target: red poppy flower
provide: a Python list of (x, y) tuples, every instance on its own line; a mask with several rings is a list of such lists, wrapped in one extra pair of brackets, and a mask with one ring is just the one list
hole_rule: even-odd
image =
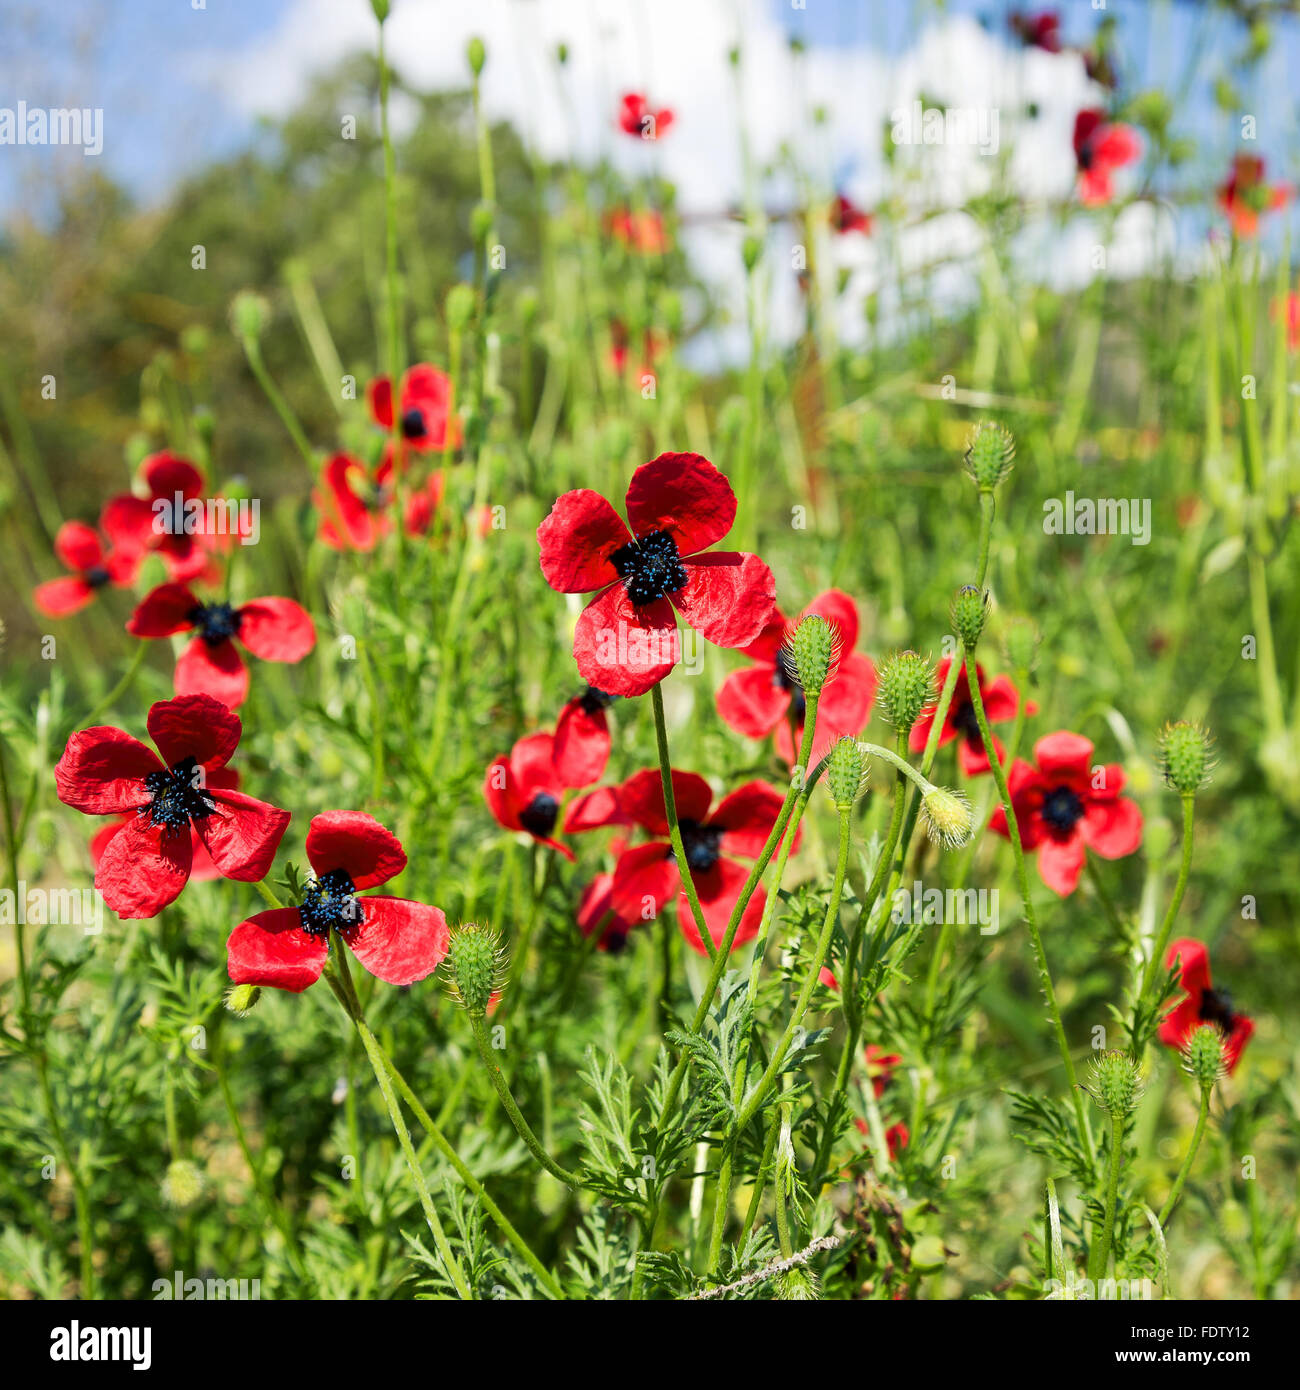
[[(196, 829), (190, 826), (192, 857), (189, 881), (208, 881), (221, 877), (221, 873), (212, 859)], [(102, 827), (91, 839), (89, 848), (93, 863), (97, 869), (110, 843), (134, 818), (134, 812), (119, 816)], [(206, 787), (227, 790), (237, 790), (240, 776), (232, 768), (212, 768), (206, 775)]]
[(1300, 294), (1289, 292), (1283, 301), (1274, 301), (1271, 307), (1271, 314), (1274, 319), (1285, 317), (1287, 350), (1293, 353), (1300, 347)]
[(106, 844), (94, 880), (109, 906), (123, 918), (153, 917), (180, 894), (193, 869), (192, 826), (223, 877), (250, 882), (263, 878), (270, 868), (290, 814), (208, 779), (226, 765), (238, 745), (242, 730), (240, 717), (208, 695), (190, 695), (152, 705), (147, 718), (148, 731), (163, 758), (119, 728), (98, 726), (72, 734), (54, 773), (59, 800), (90, 815), (136, 815)]
[[(336, 454), (326, 461), (321, 474), (321, 487), (312, 490), (312, 501), (319, 514), (317, 537), (324, 544), (335, 550), (371, 551), (392, 529), (391, 511), (396, 498), (395, 473), (391, 445), (386, 445), (381, 460), (372, 474), (364, 463), (349, 454)], [(404, 515), (407, 535), (425, 535), (442, 500), (445, 484), (441, 472), (433, 472), (423, 486), (408, 491)]]
[[(1061, 730), (1039, 740), (1035, 746), (1036, 768), (1017, 758), (1008, 777), (1008, 787), (1017, 818), (1023, 849), (1037, 852), (1039, 871), (1044, 883), (1062, 897), (1073, 892), (1089, 849), (1109, 860), (1133, 853), (1141, 844), (1143, 819), (1137, 804), (1119, 795), (1126, 778), (1119, 764), (1092, 769), (1093, 744), (1085, 737)], [(990, 820), (989, 829), (1009, 838), (1005, 811), (999, 806)]]
[[(794, 718), (797, 737), (802, 738), (806, 701), (782, 649), (791, 627), (779, 612), (744, 653), (756, 664), (728, 676), (717, 693), (718, 711), (725, 723), (748, 738), (763, 738), (775, 730), (778, 753), (792, 763), (796, 752), (790, 729), (790, 715)], [(860, 735), (870, 717), (878, 678), (871, 658), (855, 650), (860, 625), (855, 602), (840, 590), (830, 590), (817, 597), (800, 616), (820, 615), (837, 628), (839, 659), (821, 694), (812, 753), (813, 764), (821, 759), (840, 735)]]
[(555, 735), (540, 731), (518, 740), (508, 756), (499, 756), (488, 767), (484, 784), (484, 797), (493, 816), (505, 829), (527, 833), (540, 843), (557, 850), (571, 861), (575, 858), (573, 851), (552, 837), (566, 785), (555, 761)]
[[(61, 526), (55, 538), (54, 553), (73, 574), (39, 584), (33, 591), (33, 601), (40, 612), (49, 617), (68, 616), (86, 607), (103, 586), (128, 587), (135, 581), (143, 556), (142, 551), (133, 546), (130, 533), (117, 537), (126, 543), (119, 547), (115, 542), (106, 553), (99, 534), (90, 526), (78, 521), (68, 521)], [(117, 524), (117, 519), (106, 507), (103, 520)], [(116, 539), (110, 534), (110, 543)]]
[(563, 786), (573, 788), (587, 787), (599, 781), (605, 770), (610, 753), (611, 741), (606, 710), (615, 698), (589, 685), (584, 693), (567, 702), (560, 712), (554, 737), (554, 762)]
[(645, 94), (629, 92), (622, 97), (619, 110), (618, 123), (621, 129), (629, 135), (648, 140), (656, 140), (667, 131), (673, 122), (675, 113), (669, 108), (651, 109)]
[(617, 208), (608, 213), (604, 220), (605, 230), (617, 243), (640, 255), (660, 255), (669, 250), (671, 243), (662, 214), (654, 209), (635, 210), (627, 208)]
[(868, 1044), (864, 1054), (867, 1065), (868, 1075), (872, 1083), (873, 1091), (877, 1099), (882, 1097), (887, 1086), (891, 1083), (894, 1071), (901, 1063), (902, 1059), (899, 1054), (886, 1054), (877, 1044)]
[(126, 625), (129, 632), (141, 638), (161, 638), (193, 629), (198, 634), (184, 650), (175, 668), (174, 681), (177, 695), (208, 693), (234, 709), (247, 697), (249, 673), (234, 644), (236, 639), (254, 655), (268, 661), (299, 662), (315, 645), (315, 629), (310, 615), (296, 601), (281, 597), (260, 598), (235, 607), (225, 602), (203, 603), (184, 584), (170, 583), (156, 587), (140, 603)]
[(1037, 47), (1051, 53), (1059, 53), (1061, 49), (1060, 27), (1061, 16), (1056, 10), (1045, 10), (1035, 13), (1015, 11), (1010, 16), (1010, 27), (1026, 47)]
[(1230, 996), (1226, 991), (1212, 989), (1208, 951), (1203, 943), (1189, 939), (1177, 939), (1169, 946), (1165, 961), (1166, 968), (1180, 964), (1180, 982), (1185, 995), (1162, 1020), (1158, 1034), (1160, 1041), (1175, 1049), (1181, 1049), (1197, 1026), (1208, 1023), (1217, 1027), (1223, 1036), (1225, 1064), (1229, 1073), (1234, 1071), (1244, 1048), (1255, 1030), (1254, 1020), (1234, 1010)]
[[(940, 734), (938, 746), (943, 747), (960, 735), (958, 751), (960, 768), (964, 775), (971, 776), (989, 772), (990, 766), (971, 701), (968, 677), (964, 664), (958, 674), (952, 698)], [(1004, 675), (987, 682), (982, 667), (977, 662), (976, 673), (986, 716), (990, 724), (1015, 720), (1019, 705), (1019, 694), (1011, 680)], [(932, 707), (918, 719), (909, 736), (909, 747), (914, 753), (926, 748), (936, 713)], [(952, 658), (944, 658), (939, 662), (936, 672), (936, 686), (942, 689), (949, 672)], [(1004, 763), (1005, 750), (995, 734), (994, 741), (999, 763)], [(1037, 705), (1031, 701), (1025, 706), (1028, 714), (1036, 713)]]
[(313, 817), (306, 837), (306, 854), (315, 876), (304, 885), (303, 898), (297, 906), (264, 911), (240, 923), (228, 938), (228, 975), (234, 983), (267, 986), (299, 994), (319, 979), (328, 957), (331, 933), (337, 932), (361, 964), (376, 977), (393, 985), (408, 985), (431, 975), (448, 951), (448, 929), (444, 913), (436, 907), (385, 895), (357, 896), (401, 874), (408, 860), (399, 839), (372, 817), (358, 811), (334, 810)]
[(575, 920), (584, 937), (588, 937), (597, 929), (602, 933), (595, 946), (598, 950), (614, 953), (622, 951), (634, 923), (627, 922), (615, 912), (612, 906), (614, 874), (606, 872), (598, 875), (584, 890), (579, 902)]
[(1234, 158), (1229, 178), (1218, 191), (1218, 204), (1228, 217), (1235, 235), (1244, 238), (1254, 237), (1258, 231), (1259, 216), (1264, 212), (1280, 209), (1289, 199), (1292, 190), (1285, 184), (1269, 185), (1264, 182), (1265, 162), (1261, 157), (1239, 153)]
[[(710, 815), (713, 793), (705, 779), (695, 774), (673, 771), (673, 792), (682, 840), (705, 920), (715, 945), (722, 941), (733, 909), (748, 875), (732, 856), (756, 859), (761, 852), (783, 805), (783, 796), (765, 782), (753, 781), (730, 793)], [(660, 773), (653, 768), (636, 773), (620, 786), (611, 803), (611, 823), (638, 825), (656, 838), (622, 852), (617, 862), (610, 904), (618, 916), (629, 923), (648, 921), (656, 916), (676, 892), (679, 922), (684, 936), (694, 950), (706, 955), (700, 930), (690, 909), (668, 835), (668, 827)], [(766, 896), (760, 886), (748, 903), (733, 942), (737, 947), (757, 935)]]
[[(415, 451), (441, 450), (447, 445), (452, 388), (450, 376), (430, 364), (421, 363), (412, 366), (403, 376), (400, 389), (401, 437)], [(394, 428), (391, 378), (382, 376), (371, 381), (367, 387), (367, 400), (373, 420), (388, 432)], [(455, 448), (461, 441), (460, 421), (453, 417), (450, 421), (450, 445)]]
[[(188, 533), (183, 529), (185, 504), (204, 497), (204, 476), (194, 464), (166, 450), (144, 458), (138, 475), (150, 494), (146, 499), (125, 493), (109, 500), (100, 522), (107, 535), (120, 537), (118, 547), (140, 552), (154, 551), (162, 558), (171, 581), (188, 582), (201, 578), (211, 583), (220, 578), (220, 570), (212, 554), (214, 539), (201, 532)], [(170, 511), (165, 514), (157, 504), (166, 502)], [(170, 529), (161, 529), (165, 520)]]
[(1125, 124), (1108, 122), (1104, 110), (1090, 107), (1077, 113), (1074, 131), (1073, 144), (1079, 175), (1080, 200), (1086, 205), (1098, 205), (1108, 203), (1113, 195), (1113, 171), (1137, 160), (1142, 152), (1136, 130)]
[[(895, 1159), (902, 1148), (908, 1145), (910, 1135), (907, 1125), (901, 1121), (886, 1129), (885, 1137), (888, 1156), (891, 1161)], [(865, 1119), (858, 1118), (855, 1123), (859, 1130), (864, 1136), (870, 1133)]]
[(727, 535), (735, 518), (736, 500), (728, 480), (708, 461), (697, 454), (663, 454), (634, 471), (625, 499), (631, 532), (606, 499), (587, 488), (563, 494), (538, 529), (541, 571), (551, 587), (564, 594), (598, 591), (579, 618), (574, 637), (574, 655), (582, 678), (606, 693), (629, 697), (643, 694), (670, 672), (681, 655), (674, 608), (706, 639), (723, 647), (743, 647), (755, 640), (774, 615), (775, 583), (768, 566), (751, 553), (701, 553)]
[(870, 235), (873, 225), (873, 220), (870, 214), (859, 208), (844, 195), (838, 195), (830, 207), (830, 225), (837, 234), (842, 235), (855, 232)]

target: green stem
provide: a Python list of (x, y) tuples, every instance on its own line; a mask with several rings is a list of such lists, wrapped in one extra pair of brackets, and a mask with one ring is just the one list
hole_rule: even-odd
[(1111, 1149), (1109, 1157), (1108, 1181), (1104, 1212), (1104, 1217), (1100, 1238), (1095, 1241), (1089, 1252), (1088, 1277), (1095, 1282), (1104, 1278), (1109, 1258), (1114, 1225), (1123, 1145), (1123, 1118), (1117, 1111), (1111, 1114)]
[(1158, 1218), (1161, 1228), (1165, 1227), (1178, 1201), (1187, 1178), (1193, 1166), (1204, 1132), (1208, 1117), (1212, 1090), (1211, 1086), (1202, 1086), (1198, 1115), (1189, 1150), (1185, 1158)]
[(111, 708), (130, 687), (146, 654), (148, 643), (144, 640), (139, 640), (136, 645), (136, 649), (126, 670), (118, 683), (83, 716), (78, 720), (74, 728), (87, 728), (93, 726), (93, 722), (106, 710)]
[(317, 466), (315, 455), (298, 419), (268, 371), (263, 360), (258, 339), (244, 336), (241, 340), (250, 369), (305, 462), (310, 478), (315, 481)]
[(1195, 795), (1186, 792), (1182, 797), (1183, 840), (1179, 871), (1172, 897), (1157, 938), (1143, 974), (1141, 985), (1141, 996), (1145, 996), (1151, 989), (1164, 957), (1166, 948), (1187, 886), (1192, 861)]

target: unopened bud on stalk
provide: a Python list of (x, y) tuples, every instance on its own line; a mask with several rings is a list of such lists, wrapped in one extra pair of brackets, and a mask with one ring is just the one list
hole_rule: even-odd
[(965, 455), (965, 468), (982, 492), (992, 492), (1009, 474), (1014, 464), (1015, 446), (1014, 436), (1004, 427), (994, 422), (986, 421), (978, 425), (970, 438)]
[(882, 664), (878, 673), (877, 701), (886, 721), (900, 733), (908, 733), (919, 717), (935, 700), (934, 670), (928, 659), (911, 650), (891, 654)]
[(777, 1281), (776, 1296), (777, 1301), (816, 1301), (820, 1299), (819, 1285), (816, 1275), (805, 1265), (796, 1265), (782, 1272)]
[(832, 672), (838, 650), (837, 629), (821, 615), (810, 614), (799, 621), (786, 645), (783, 663), (787, 670), (792, 666), (800, 686), (807, 696), (819, 696)]
[(179, 1210), (184, 1210), (194, 1205), (203, 1194), (206, 1184), (204, 1173), (192, 1160), (180, 1159), (169, 1163), (162, 1185), (162, 1195), (167, 1204)]
[(763, 247), (762, 239), (756, 235), (750, 234), (744, 238), (742, 249), (743, 264), (746, 272), (752, 272), (755, 268), (761, 255)]
[(245, 1017), (257, 1003), (261, 995), (261, 987), (246, 983), (234, 986), (225, 992), (224, 1007), (236, 1017)]
[(449, 327), (454, 331), (464, 331), (473, 318), (475, 303), (474, 293), (471, 287), (465, 284), (457, 284), (448, 291), (446, 299), (446, 316)]
[(1090, 1079), (1083, 1087), (1099, 1107), (1116, 1117), (1126, 1116), (1134, 1110), (1144, 1089), (1139, 1065), (1129, 1054), (1116, 1049), (1102, 1054), (1091, 1063)]
[(1212, 766), (1211, 751), (1212, 740), (1208, 730), (1190, 721), (1178, 721), (1166, 725), (1160, 736), (1160, 750), (1162, 770), (1167, 783), (1184, 795), (1193, 795), (1207, 784)]
[(470, 223), (471, 237), (476, 244), (484, 242), (492, 229), (494, 218), (494, 211), (492, 206), (485, 202), (478, 202), (471, 213)]
[(1222, 1032), (1212, 1024), (1202, 1024), (1192, 1032), (1183, 1046), (1182, 1055), (1184, 1068), (1203, 1090), (1213, 1086), (1226, 1072)]
[(480, 76), (485, 64), (486, 53), (484, 44), (481, 38), (474, 36), (469, 40), (466, 51), (468, 63), (474, 78)]
[(505, 958), (499, 935), (495, 929), (485, 925), (467, 923), (451, 929), (448, 954), (451, 965), (454, 994), (471, 1014), (483, 1015), (494, 991), (499, 990), (503, 978)]
[(517, 303), (521, 320), (526, 327), (530, 327), (536, 322), (540, 309), (540, 299), (536, 290), (531, 287), (526, 287), (519, 295)]
[(556, 46), (555, 53), (556, 59), (559, 65), (563, 66), (567, 64), (569, 56), (569, 49), (566, 43), (561, 42)]
[(1003, 621), (1003, 644), (1008, 663), (1014, 671), (1027, 673), (1036, 668), (1040, 636), (1037, 624), (1030, 618), (1023, 615), (1013, 615)]
[(973, 817), (968, 799), (963, 792), (931, 785), (922, 797), (921, 810), (930, 839), (951, 849), (963, 846), (970, 839), (973, 829)]
[(382, 24), (387, 20), (390, 12), (390, 0), (371, 0), (372, 10), (378, 22)]
[(826, 773), (826, 783), (836, 809), (842, 812), (849, 810), (862, 792), (865, 783), (866, 763), (862, 748), (856, 739), (846, 735), (836, 741), (829, 752)]
[(232, 300), (230, 312), (230, 321), (236, 336), (245, 341), (257, 341), (270, 315), (270, 308), (266, 300), (251, 291), (240, 291)]
[(950, 605), (950, 617), (954, 631), (962, 641), (967, 651), (974, 651), (982, 633), (988, 613), (989, 597), (987, 592), (973, 585), (965, 585), (957, 590)]

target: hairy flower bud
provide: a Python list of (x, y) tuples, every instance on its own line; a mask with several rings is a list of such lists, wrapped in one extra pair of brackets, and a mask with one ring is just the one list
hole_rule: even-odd
[(460, 332), (464, 330), (473, 318), (475, 303), (474, 293), (471, 287), (465, 284), (457, 284), (449, 290), (445, 301), (447, 322), (451, 330)]
[(965, 467), (982, 492), (992, 492), (1009, 474), (1013, 466), (1015, 451), (1015, 437), (1004, 427), (994, 422), (986, 421), (979, 424), (971, 436), (965, 454)]
[(1009, 664), (1016, 673), (1029, 673), (1036, 667), (1040, 635), (1037, 625), (1031, 618), (1023, 615), (1013, 615), (1002, 622), (1004, 651)]
[(270, 315), (270, 307), (265, 299), (250, 291), (241, 291), (235, 295), (230, 307), (230, 320), (236, 336), (245, 341), (257, 341)]
[(750, 234), (745, 237), (742, 246), (742, 258), (746, 272), (752, 272), (756, 266), (762, 253), (763, 247), (762, 239), (756, 235)]
[(1099, 1107), (1114, 1116), (1123, 1117), (1134, 1111), (1144, 1089), (1139, 1064), (1124, 1051), (1114, 1050), (1102, 1054), (1092, 1062), (1089, 1081), (1083, 1087)]
[(224, 1007), (236, 1017), (245, 1017), (257, 1003), (261, 995), (261, 987), (250, 984), (238, 984), (226, 991), (224, 998)]
[(778, 1276), (775, 1296), (778, 1301), (814, 1301), (820, 1299), (819, 1285), (815, 1273), (805, 1265), (799, 1264), (791, 1267)]
[(936, 697), (933, 668), (928, 659), (911, 650), (891, 654), (880, 666), (878, 674), (877, 701), (885, 719), (899, 732), (907, 733), (926, 709), (934, 703)]
[(484, 68), (486, 55), (485, 45), (480, 37), (474, 36), (468, 41), (466, 53), (469, 66), (474, 77), (480, 76)]
[(801, 688), (810, 696), (818, 696), (830, 677), (838, 651), (837, 629), (822, 616), (813, 613), (801, 619), (786, 644), (788, 655), (782, 663), (788, 670), (791, 666)]
[(1167, 783), (1184, 795), (1193, 795), (1207, 784), (1212, 766), (1210, 751), (1212, 741), (1208, 730), (1190, 721), (1178, 721), (1166, 725), (1160, 736), (1160, 750), (1162, 771)]
[(866, 772), (866, 760), (859, 742), (851, 736), (845, 736), (836, 741), (829, 752), (826, 773), (826, 783), (836, 810), (846, 811), (851, 807), (863, 790)]
[(973, 585), (965, 585), (957, 590), (950, 605), (950, 617), (954, 631), (960, 638), (968, 651), (973, 651), (977, 645), (986, 621), (989, 603), (988, 593)]
[(450, 930), (448, 956), (451, 966), (454, 994), (471, 1014), (484, 1014), (494, 991), (499, 989), (502, 981), (504, 962), (504, 953), (498, 932), (493, 927), (467, 922)]
[(959, 848), (968, 841), (973, 831), (973, 818), (968, 798), (960, 791), (931, 786), (922, 798), (922, 814), (930, 838), (948, 848)]
[(1182, 1049), (1183, 1064), (1187, 1074), (1195, 1080), (1202, 1089), (1211, 1088), (1226, 1072), (1222, 1032), (1213, 1024), (1202, 1024), (1195, 1029), (1187, 1039)]
[(198, 1165), (187, 1159), (178, 1159), (169, 1164), (162, 1183), (162, 1196), (167, 1204), (179, 1210), (184, 1210), (194, 1205), (202, 1196), (206, 1186), (205, 1175)]

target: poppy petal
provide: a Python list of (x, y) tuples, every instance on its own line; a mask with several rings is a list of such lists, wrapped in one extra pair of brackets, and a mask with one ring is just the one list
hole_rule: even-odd
[(839, 736), (860, 734), (868, 722), (874, 702), (878, 679), (874, 663), (863, 653), (852, 652), (842, 658), (836, 671), (823, 689), (817, 708), (818, 738), (826, 737), (827, 743)]
[(97, 726), (72, 734), (54, 770), (57, 797), (60, 801), (87, 814), (103, 815), (132, 811), (147, 803), (150, 798), (143, 779), (164, 767), (153, 751), (121, 729), (107, 726)]
[(153, 528), (154, 514), (150, 501), (129, 494), (122, 494), (108, 500), (101, 512), (100, 526), (114, 549), (137, 554), (144, 552), (153, 542), (156, 534)]
[(568, 701), (561, 711), (555, 731), (553, 760), (556, 771), (564, 785), (571, 788), (587, 787), (599, 781), (605, 770), (610, 753), (611, 743), (607, 717), (603, 709), (587, 711), (579, 700)]
[(240, 717), (221, 702), (207, 695), (183, 695), (175, 699), (154, 703), (147, 717), (148, 731), (168, 766), (173, 766), (189, 757), (210, 771), (226, 764), (237, 748), (242, 732)]
[(373, 976), (393, 985), (408, 985), (425, 978), (437, 968), (447, 953), (449, 932), (445, 916), (439, 908), (408, 900), (382, 896), (358, 898), (362, 913), (361, 925), (343, 936), (353, 953)]
[(194, 625), (191, 614), (201, 606), (197, 597), (186, 584), (179, 583), (165, 583), (151, 590), (137, 606), (126, 625), (127, 632), (138, 637), (152, 639), (161, 638), (191, 629)]
[(576, 623), (573, 652), (580, 675), (589, 683), (608, 694), (631, 698), (644, 694), (671, 672), (682, 653), (673, 607), (665, 598), (640, 608), (633, 605), (621, 583), (605, 590), (589, 603)]
[(80, 575), (62, 577), (41, 583), (32, 591), (32, 599), (38, 610), (45, 616), (55, 618), (68, 616), (85, 608), (95, 598), (95, 589)]
[(1038, 849), (1038, 865), (1041, 878), (1046, 885), (1060, 896), (1068, 896), (1074, 891), (1085, 863), (1086, 852), (1083, 840), (1080, 835), (1074, 835), (1064, 842), (1049, 838), (1043, 840)]
[(282, 597), (267, 597), (248, 602), (239, 609), (240, 620), (238, 638), (248, 650), (261, 659), (282, 662), (298, 662), (312, 650), (316, 637), (313, 621), (305, 609), (295, 601)]
[(176, 493), (180, 492), (185, 500), (201, 497), (204, 489), (203, 476), (195, 465), (169, 451), (161, 451), (145, 458), (140, 467), (140, 475), (154, 498), (172, 502)]
[(272, 865), (280, 842), (290, 819), (290, 813), (239, 792), (208, 787), (208, 792), (215, 805), (214, 813), (196, 821), (196, 829), (213, 862), (223, 876), (242, 882), (255, 882), (265, 877)]
[(227, 943), (227, 965), (229, 978), (236, 984), (252, 984), (300, 993), (318, 980), (328, 957), (327, 938), (310, 935), (302, 929), (298, 908), (280, 908), (261, 912), (242, 922), (232, 931)]
[(189, 877), (192, 859), (192, 841), (187, 827), (182, 833), (164, 832), (146, 816), (138, 815), (130, 818), (105, 847), (93, 881), (109, 907), (121, 917), (129, 919), (152, 918), (179, 896)]
[(681, 887), (681, 878), (669, 846), (660, 842), (650, 842), (624, 851), (615, 865), (612, 904), (618, 916), (630, 924), (653, 920)]
[(1087, 846), (1103, 858), (1114, 859), (1134, 853), (1142, 843), (1143, 817), (1138, 804), (1127, 798), (1117, 798), (1113, 800), (1093, 800), (1087, 803), (1080, 825), (1080, 832)]
[(742, 786), (728, 795), (707, 822), (709, 828), (723, 828), (722, 850), (726, 854), (755, 859), (761, 854), (784, 805), (784, 796), (768, 783), (756, 780)]
[(202, 636), (197, 636), (188, 644), (177, 663), (174, 672), (174, 688), (179, 696), (202, 694), (212, 697), (232, 709), (237, 708), (246, 699), (249, 686), (249, 674), (243, 659), (230, 638), (211, 646)]
[(734, 672), (723, 682), (716, 695), (718, 714), (728, 726), (749, 738), (764, 738), (781, 723), (790, 705), (791, 692), (776, 681), (774, 667), (765, 665), (751, 667)]
[(576, 798), (570, 805), (564, 818), (563, 829), (565, 833), (579, 833), (611, 825), (626, 825), (630, 823), (620, 804), (618, 789), (609, 787), (600, 787)]
[(1062, 730), (1050, 734), (1038, 740), (1034, 750), (1036, 763), (1043, 780), (1048, 783), (1064, 779), (1073, 784), (1086, 783), (1090, 776), (1094, 746), (1091, 741), (1078, 734)]
[(607, 499), (590, 489), (578, 489), (564, 494), (556, 500), (549, 514), (538, 527), (541, 571), (548, 584), (561, 593), (582, 593), (600, 589), (617, 581), (620, 577), (608, 557), (632, 540), (626, 526)]
[(392, 382), (387, 375), (371, 379), (366, 388), (367, 402), (373, 421), (387, 431), (393, 427)]
[(347, 874), (357, 892), (381, 885), (401, 873), (407, 864), (407, 856), (398, 838), (371, 815), (354, 810), (332, 810), (313, 816), (306, 838), (306, 855), (317, 876), (340, 868)]
[(731, 530), (738, 505), (729, 481), (710, 461), (694, 453), (664, 453), (636, 469), (626, 492), (626, 509), (632, 531), (639, 538), (663, 530), (671, 535), (682, 557), (691, 556), (717, 543)]
[(697, 557), (684, 565), (688, 578), (687, 586), (671, 595), (673, 603), (689, 622), (706, 640), (723, 647), (741, 647), (757, 639), (771, 619), (775, 608), (775, 580), (769, 567), (754, 554), (717, 552)]
[(67, 568), (74, 571), (83, 571), (95, 568), (103, 564), (103, 549), (98, 535), (93, 528), (79, 521), (68, 521), (62, 525), (56, 535), (53, 548), (56, 555)]
[(854, 651), (859, 633), (859, 617), (856, 603), (847, 593), (833, 588), (818, 596), (806, 609), (805, 615), (817, 615), (823, 617), (837, 629), (839, 636), (839, 651), (842, 657)]
[[(735, 906), (748, 875), (743, 867), (726, 858), (720, 858), (711, 869), (693, 874), (693, 878), (707, 926), (715, 947), (721, 946)], [(733, 940), (733, 950), (753, 939), (759, 931), (766, 899), (764, 890), (758, 886), (747, 904)], [(706, 954), (700, 930), (683, 889), (678, 896), (677, 905), (679, 926), (689, 945), (701, 955)]]
[[(619, 789), (618, 800), (624, 814), (631, 822), (640, 826), (653, 835), (667, 835), (668, 826), (661, 774), (657, 769), (646, 769), (632, 775)], [(674, 770), (671, 775), (675, 807), (679, 821), (688, 820), (704, 823), (714, 795), (708, 782), (698, 774)]]

